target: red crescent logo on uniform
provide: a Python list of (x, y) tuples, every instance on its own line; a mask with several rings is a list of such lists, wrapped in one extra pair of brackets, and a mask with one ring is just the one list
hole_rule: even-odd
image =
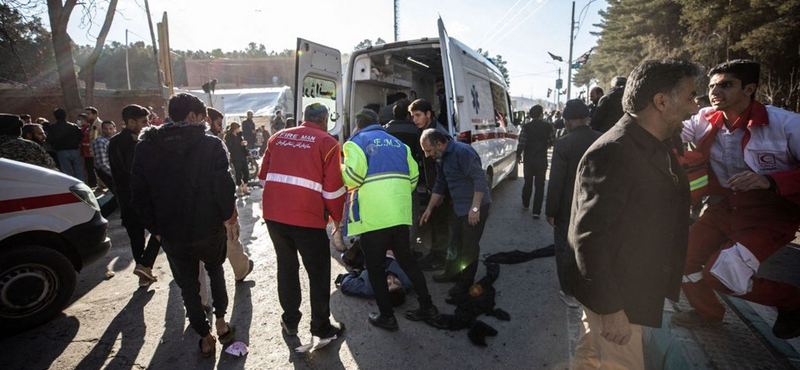
[(774, 166), (777, 162), (775, 154), (771, 153), (758, 153), (758, 159), (759, 165), (764, 166)]

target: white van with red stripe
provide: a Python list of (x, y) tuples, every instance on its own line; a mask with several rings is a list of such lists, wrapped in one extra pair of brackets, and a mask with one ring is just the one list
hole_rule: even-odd
[(507, 85), (500, 70), (489, 60), (459, 41), (447, 35), (443, 21), (438, 19), (439, 37), (377, 45), (353, 52), (349, 61), (346, 75), (342, 76), (341, 54), (338, 50), (298, 38), (296, 66), (295, 115), (301, 119), (303, 106), (316, 102), (327, 105), (331, 114), (327, 131), (344, 142), (355, 129), (355, 114), (368, 105), (386, 106), (390, 96), (403, 91), (411, 102), (419, 97), (432, 103), (435, 112), (446, 112), (440, 121), (456, 139), (472, 145), (478, 153), (492, 188), (506, 177), (517, 178), (516, 151), (520, 129), (512, 120), (511, 102)]
[(99, 207), (92, 190), (82, 182), (59, 172), (12, 160), (0, 159), (0, 242), (0, 330), (17, 331), (44, 323), (63, 310), (70, 301), (76, 285), (76, 272), (105, 255), (111, 244), (106, 235), (108, 223), (100, 214)]

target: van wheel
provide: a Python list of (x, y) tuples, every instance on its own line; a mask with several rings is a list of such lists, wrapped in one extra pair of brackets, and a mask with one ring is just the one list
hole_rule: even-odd
[(32, 245), (16, 247), (0, 252), (0, 327), (14, 331), (27, 329), (41, 324), (51, 319), (65, 308), (72, 296), (76, 285), (76, 273), (72, 264), (65, 256), (54, 250), (40, 246)]
[(509, 179), (517, 179), (518, 177), (518, 161), (515, 160), (514, 163), (513, 167), (511, 171), (507, 177)]

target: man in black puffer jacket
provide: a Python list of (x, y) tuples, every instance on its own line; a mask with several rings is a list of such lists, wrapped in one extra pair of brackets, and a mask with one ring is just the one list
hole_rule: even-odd
[(189, 94), (177, 94), (169, 100), (169, 114), (173, 122), (143, 130), (136, 148), (131, 175), (131, 204), (139, 215), (143, 224), (161, 241), (175, 279), (180, 288), (191, 326), (201, 336), (200, 349), (204, 356), (214, 353), (215, 340), (201, 304), (198, 278), (200, 261), (204, 262), (210, 279), (217, 333), (222, 343), (229, 343), (233, 338), (234, 329), (224, 320), (228, 302), (222, 265), (226, 258), (226, 223), (238, 222), (235, 207), (235, 186), (229, 171), (229, 163), (223, 143), (219, 138), (207, 134), (205, 125), (206, 107), (197, 97)]

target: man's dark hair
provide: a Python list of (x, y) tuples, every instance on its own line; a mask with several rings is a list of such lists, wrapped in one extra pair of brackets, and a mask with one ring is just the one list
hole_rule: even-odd
[(3, 113), (0, 113), (0, 135), (4, 135), (17, 137), (21, 136), (21, 129), (25, 123), (17, 115)]
[(149, 111), (142, 106), (136, 104), (132, 104), (125, 107), (122, 111), (122, 115), (123, 123), (127, 124), (130, 119), (136, 120), (142, 117), (145, 117), (149, 115)]
[(28, 114), (21, 114), (23, 115), (19, 115), (20, 119), (22, 119), (24, 121), (31, 120), (31, 116)]
[(447, 143), (449, 139), (445, 134), (433, 128), (429, 128), (422, 131), (421, 138), (422, 140), (426, 140), (430, 145), (434, 145), (437, 143)]
[(88, 115), (86, 113), (82, 113), (78, 115), (78, 117), (79, 119), (88, 120)]
[(58, 121), (65, 121), (67, 116), (67, 113), (65, 109), (61, 108), (56, 108), (53, 112), (54, 118)]
[(286, 122), (286, 127), (295, 127), (296, 123), (295, 118), (291, 117), (290, 117), (286, 119), (285, 124)]
[(30, 123), (28, 124), (24, 124), (22, 127), (21, 131), (21, 135), (24, 139), (28, 134), (33, 135), (35, 127), (43, 128), (42, 127), (42, 125), (35, 123)]
[(395, 307), (402, 305), (405, 301), (406, 297), (406, 293), (403, 287), (398, 285), (392, 285), (389, 289), (389, 293), (390, 303)]
[(369, 109), (364, 109), (356, 114), (355, 118), (356, 126), (363, 129), (364, 128), (378, 123), (378, 119), (377, 114), (373, 111)]
[(530, 117), (530, 118), (534, 119), (543, 117), (543, 108), (542, 106), (537, 104), (538, 105), (535, 105), (531, 108), (530, 109), (528, 113)]
[(592, 92), (599, 92), (599, 93), (601, 96), (604, 95), (604, 91), (601, 87), (597, 86), (595, 86), (590, 90), (590, 94)]
[(403, 99), (407, 99), (407, 95), (403, 92), (397, 92), (388, 96), (387, 97), (387, 105), (389, 105), (393, 104), (399, 100)]
[(622, 101), (624, 111), (628, 113), (636, 113), (645, 109), (652, 103), (654, 96), (660, 93), (669, 95), (671, 99), (675, 100), (685, 78), (697, 78), (703, 75), (703, 69), (697, 64), (682, 59), (672, 58), (661, 60), (652, 60), (643, 62), (632, 71), (628, 79)]
[(612, 79), (612, 87), (624, 87), (626, 86), (627, 78), (623, 76), (617, 76)]
[(215, 120), (223, 117), (222, 113), (218, 110), (212, 107), (207, 107), (207, 116), (212, 122)]
[[(741, 80), (742, 87), (754, 83), (757, 89), (759, 84), (760, 68), (760, 64), (752, 60), (741, 59), (737, 59), (720, 64), (712, 68), (708, 73), (708, 77), (718, 74), (730, 74), (735, 78)], [(751, 97), (751, 99), (755, 99), (755, 92)]]
[(322, 125), (326, 124), (328, 116), (328, 107), (320, 103), (311, 103), (305, 107), (303, 119), (307, 121), (313, 122)]
[(410, 106), (409, 107), (409, 112), (417, 111), (421, 111), (422, 113), (431, 112), (432, 116), (433, 114), (433, 109), (431, 103), (424, 99), (420, 98), (412, 102)]
[(394, 120), (407, 120), (409, 113), (409, 108), (410, 102), (406, 99), (401, 99), (396, 101), (393, 109)]
[(87, 107), (83, 110), (88, 111), (92, 112), (95, 116), (96, 115), (98, 114), (98, 110), (94, 107), (93, 107), (89, 106), (91, 107)]
[(185, 121), (190, 113), (194, 113), (198, 115), (205, 116), (206, 114), (206, 108), (204, 103), (200, 99), (193, 95), (185, 93), (181, 93), (172, 96), (169, 101), (168, 108), (168, 113), (174, 122), (180, 122)]
[(371, 103), (364, 106), (364, 109), (368, 109), (373, 111), (376, 113), (378, 113), (380, 109), (380, 104), (375, 103)]
[(277, 114), (281, 114), (282, 112), (280, 110), (276, 110), (278, 111), (275, 111), (276, 116)]
[(113, 121), (109, 120), (103, 120), (101, 124), (101, 128), (106, 125), (112, 125), (116, 126), (116, 125)]

